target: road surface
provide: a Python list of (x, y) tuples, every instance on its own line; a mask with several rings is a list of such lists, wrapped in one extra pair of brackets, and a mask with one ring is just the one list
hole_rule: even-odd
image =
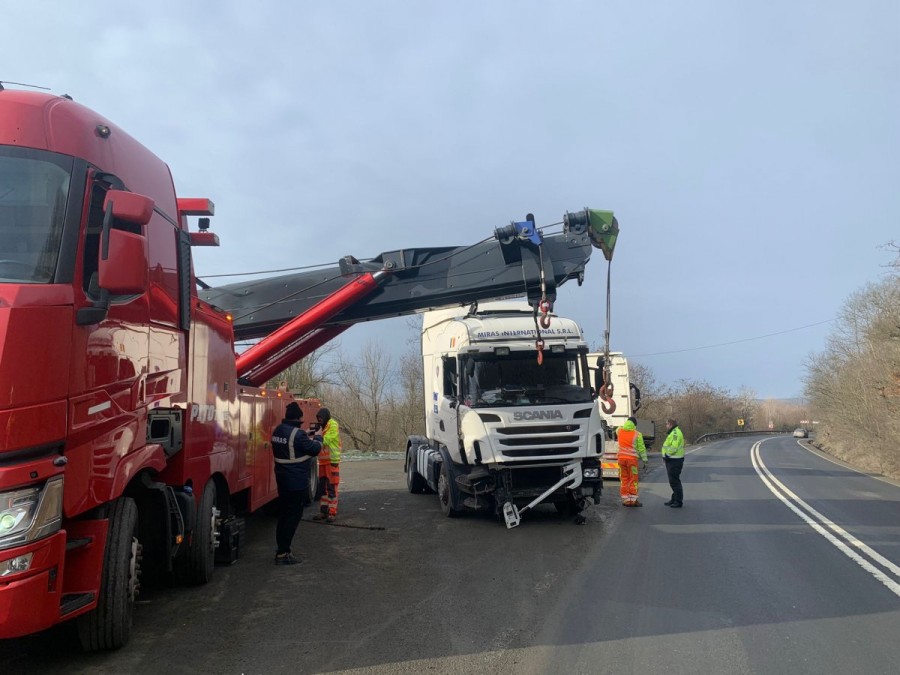
[(617, 504), (617, 483), (608, 483), (602, 505), (592, 508), (583, 527), (542, 506), (513, 531), (486, 517), (444, 518), (435, 495), (408, 495), (400, 461), (345, 462), (341, 521), (347, 528), (301, 522), (296, 543), (306, 561), (297, 568), (272, 566), (274, 518), (257, 514), (248, 521), (248, 546), (238, 565), (217, 569), (213, 582), (202, 588), (152, 588), (141, 598), (132, 643), (115, 654), (79, 655), (69, 631), (59, 628), (39, 636), (0, 643), (2, 672), (93, 673), (474, 673), (898, 673), (900, 664), (900, 487), (820, 458), (790, 437), (729, 439), (692, 449), (684, 470), (685, 508), (676, 511), (661, 504), (670, 494), (658, 455), (642, 485), (643, 509), (624, 509)]

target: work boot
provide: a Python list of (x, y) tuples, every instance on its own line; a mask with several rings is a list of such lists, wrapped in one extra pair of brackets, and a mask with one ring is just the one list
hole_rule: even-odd
[(327, 519), (327, 514), (323, 512), (315, 515), (312, 519), (314, 521), (323, 521)]
[(682, 508), (683, 506), (684, 505), (680, 502), (674, 502), (670, 504), (671, 509), (672, 508)]
[(334, 523), (336, 520), (336, 516), (334, 515), (329, 515), (326, 517), (326, 521), (329, 523)]
[(631, 506), (636, 507), (642, 507), (643, 505), (638, 499), (631, 504)]
[(277, 554), (274, 561), (275, 565), (294, 565), (302, 563), (290, 553), (284, 554)]
[(665, 506), (670, 506), (674, 503), (671, 499), (665, 502), (664, 503)]

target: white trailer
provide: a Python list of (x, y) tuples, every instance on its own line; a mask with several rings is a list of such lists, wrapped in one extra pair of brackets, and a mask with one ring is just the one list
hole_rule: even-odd
[[(617, 459), (616, 430), (624, 424), (628, 417), (636, 415), (641, 406), (641, 393), (639, 388), (631, 382), (627, 359), (622, 352), (609, 352), (609, 365), (610, 381), (614, 387), (612, 399), (615, 403), (615, 408), (608, 413), (604, 411), (602, 401), (598, 400), (597, 405), (604, 423), (607, 440), (613, 441), (607, 444), (601, 460), (601, 477), (619, 479), (619, 468)], [(603, 352), (588, 353), (588, 362), (592, 375), (592, 381), (597, 391), (601, 390), (605, 356)], [(655, 441), (655, 423), (651, 420), (637, 419), (637, 428), (643, 435), (648, 449)]]

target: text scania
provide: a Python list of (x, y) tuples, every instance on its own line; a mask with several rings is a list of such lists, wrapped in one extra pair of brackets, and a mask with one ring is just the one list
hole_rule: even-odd
[(563, 415), (561, 411), (557, 410), (537, 410), (533, 411), (522, 411), (513, 413), (513, 419), (517, 421), (526, 420), (540, 420), (545, 419), (549, 420), (554, 419), (562, 419)]

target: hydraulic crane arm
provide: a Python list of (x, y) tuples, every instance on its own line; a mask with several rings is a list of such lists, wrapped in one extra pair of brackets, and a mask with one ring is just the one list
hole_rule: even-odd
[(238, 375), (257, 384), (276, 374), (273, 363), (282, 370), (309, 352), (311, 345), (319, 346), (350, 324), (524, 293), (534, 307), (543, 300), (554, 301), (556, 287), (573, 277), (580, 283), (593, 246), (602, 248), (598, 234), (605, 226), (596, 214), (609, 213), (608, 221), (617, 226), (610, 212), (585, 211), (566, 215), (562, 233), (543, 237), (531, 219), (496, 229), (494, 237), (471, 246), (405, 249), (383, 253), (371, 260), (362, 262), (347, 256), (335, 267), (200, 290), (201, 298), (233, 314), (235, 339), (250, 339), (270, 336), (238, 357)]

